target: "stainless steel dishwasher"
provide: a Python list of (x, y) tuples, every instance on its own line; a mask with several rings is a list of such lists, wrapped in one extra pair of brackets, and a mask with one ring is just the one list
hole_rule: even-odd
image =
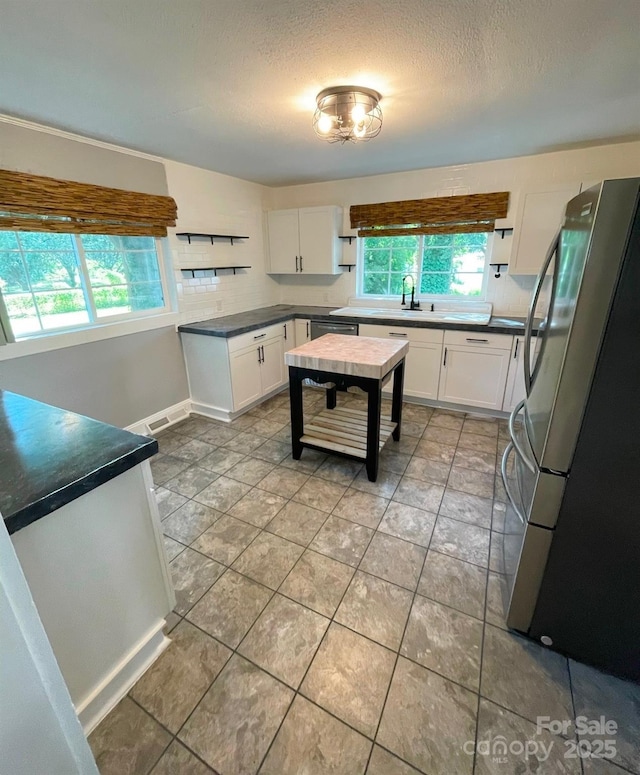
[(315, 339), (327, 334), (337, 334), (354, 336), (358, 336), (358, 324), (345, 323), (335, 322), (330, 320), (326, 321), (317, 321), (311, 320), (311, 340)]

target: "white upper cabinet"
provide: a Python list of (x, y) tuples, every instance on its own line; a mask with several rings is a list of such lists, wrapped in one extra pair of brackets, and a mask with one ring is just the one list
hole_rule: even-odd
[(274, 211), (268, 212), (268, 235), (270, 259), (270, 273), (288, 273), (295, 270), (299, 265), (299, 226), (298, 209)]
[(509, 263), (509, 274), (518, 275), (538, 275), (547, 252), (556, 233), (561, 225), (567, 202), (580, 192), (581, 184), (578, 182), (573, 184), (550, 185), (523, 190), (520, 195), (514, 226), (512, 251)]
[(338, 262), (340, 251), (338, 233), (342, 215), (340, 207), (332, 206), (273, 211), (267, 213), (269, 255), (269, 274), (303, 274), (330, 275), (339, 273)]

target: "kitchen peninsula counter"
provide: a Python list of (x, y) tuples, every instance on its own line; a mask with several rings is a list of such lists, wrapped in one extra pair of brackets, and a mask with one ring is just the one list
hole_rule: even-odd
[(163, 632), (165, 617), (175, 604), (148, 459), (157, 451), (157, 441), (6, 391), (0, 391), (0, 510), (48, 638), (85, 732), (90, 732), (169, 643)]
[(277, 305), (198, 322), (179, 325), (179, 332), (226, 338), (232, 337), (270, 325), (297, 318), (316, 320), (330, 320), (337, 323), (368, 324), (467, 331), (513, 335), (524, 334), (525, 317), (493, 316), (487, 325), (459, 322), (442, 322), (419, 320), (376, 317), (376, 319), (353, 315), (330, 315), (331, 311), (338, 308), (334, 307), (291, 305)]
[(15, 532), (112, 479), (157, 453), (158, 445), (153, 438), (136, 435), (93, 419), (6, 391), (0, 390), (0, 510), (9, 534)]

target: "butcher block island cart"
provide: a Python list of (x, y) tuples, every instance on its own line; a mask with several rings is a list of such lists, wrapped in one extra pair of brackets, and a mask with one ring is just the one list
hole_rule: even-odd
[[(292, 438), (292, 457), (300, 460), (302, 449), (306, 447), (365, 461), (369, 481), (377, 481), (379, 452), (391, 435), (396, 442), (400, 439), (404, 369), (404, 363), (409, 343), (377, 338), (328, 334), (290, 350), (284, 356), (289, 369)], [(327, 391), (326, 408), (304, 426), (302, 387), (303, 379), (310, 379), (316, 383), (333, 385)], [(367, 395), (367, 412), (336, 405), (336, 391), (359, 386)], [(391, 420), (381, 419), (382, 386), (393, 374), (393, 385)]]

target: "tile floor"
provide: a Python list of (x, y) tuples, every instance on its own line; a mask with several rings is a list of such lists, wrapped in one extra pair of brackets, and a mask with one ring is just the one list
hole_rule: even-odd
[[(102, 775), (146, 774), (161, 775), (314, 775), (328, 772), (337, 775), (493, 775), (500, 773), (611, 775), (640, 772), (640, 688), (571, 661), (507, 631), (502, 617), (500, 568), (492, 550), (492, 536), (503, 528), (504, 495), (495, 464), (508, 439), (504, 422), (405, 404), (402, 440), (384, 448), (378, 481), (370, 484), (360, 464), (306, 450), (299, 462), (290, 457), (288, 397), (284, 392), (228, 425), (193, 417), (159, 436), (161, 453), (151, 462), (178, 602), (166, 625), (173, 643), (89, 738)], [(596, 719), (601, 713), (618, 722), (616, 763), (564, 757), (574, 743), (571, 728), (564, 739), (535, 729), (537, 715), (570, 720), (581, 714)], [(501, 736), (511, 744), (507, 759), (473, 752), (474, 744)], [(548, 759), (528, 758), (517, 746), (530, 740), (546, 745)], [(314, 414), (325, 398), (321, 391), (305, 388), (305, 411)], [(342, 394), (339, 401), (361, 406), (362, 397)]]

